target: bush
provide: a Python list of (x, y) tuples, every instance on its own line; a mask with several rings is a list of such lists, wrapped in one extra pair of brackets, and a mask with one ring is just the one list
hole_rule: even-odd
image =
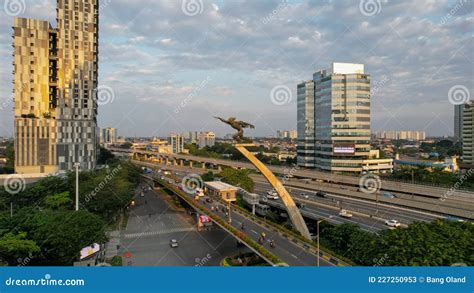
[(114, 266), (121, 266), (123, 265), (123, 261), (121, 256), (114, 256), (111, 261), (111, 265)]

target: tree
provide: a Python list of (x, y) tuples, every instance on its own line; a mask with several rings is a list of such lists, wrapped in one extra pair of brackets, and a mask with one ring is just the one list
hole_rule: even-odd
[(26, 239), (26, 232), (21, 232), (16, 234), (12, 233), (8, 233), (3, 235), (0, 239), (0, 258), (7, 262), (10, 265), (14, 265), (18, 264), (18, 259), (23, 259), (28, 257), (31, 258), (41, 250), (34, 241)]
[(115, 155), (113, 154), (108, 150), (102, 147), (101, 146), (99, 150), (99, 154), (98, 158), (97, 163), (101, 165), (108, 163), (108, 161), (109, 161), (115, 158)]
[(51, 209), (55, 210), (63, 208), (66, 209), (70, 207), (72, 202), (68, 191), (57, 194), (47, 196), (44, 201), (45, 206)]
[(32, 222), (31, 231), (31, 239), (40, 245), (43, 258), (41, 263), (53, 265), (55, 264), (62, 265), (69, 265), (78, 258), (81, 249), (94, 243), (103, 243), (106, 241), (105, 228), (105, 222), (95, 215), (86, 211), (81, 210), (76, 212), (64, 211), (46, 211), (36, 214)]
[(209, 181), (214, 181), (215, 179), (215, 177), (212, 171), (211, 171), (204, 173), (201, 177), (201, 178), (204, 182)]
[(248, 176), (252, 173), (251, 172), (250, 170), (244, 169), (240, 170), (231, 168), (227, 168), (217, 175), (222, 178), (222, 181), (235, 186), (240, 187), (248, 191), (249, 192), (253, 192), (253, 190), (255, 185), (254, 181)]

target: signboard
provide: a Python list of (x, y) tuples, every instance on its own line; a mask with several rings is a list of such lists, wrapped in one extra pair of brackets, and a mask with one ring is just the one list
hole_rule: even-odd
[(99, 251), (100, 251), (100, 245), (96, 243), (95, 243), (90, 246), (85, 247), (81, 249), (80, 254), (80, 260), (82, 260), (91, 256)]
[(343, 154), (354, 155), (355, 153), (355, 145), (351, 144), (353, 145), (334, 145), (333, 148), (333, 153), (336, 154), (340, 154), (345, 155)]

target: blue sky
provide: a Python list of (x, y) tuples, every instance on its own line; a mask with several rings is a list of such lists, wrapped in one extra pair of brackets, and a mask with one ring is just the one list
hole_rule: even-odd
[[(274, 135), (277, 129), (296, 129), (296, 84), (311, 77), (316, 70), (329, 67), (331, 62), (364, 63), (373, 83), (377, 87), (372, 96), (372, 129), (426, 130), (430, 135), (451, 135), (453, 131), (453, 107), (448, 94), (453, 87), (464, 87), (469, 95), (474, 95), (474, 47), (473, 30), (474, 24), (473, 1), (431, 1), (425, 0), (409, 1), (359, 0), (345, 1), (267, 1), (133, 0), (100, 0), (100, 89), (113, 89), (113, 99), (107, 96), (99, 109), (99, 127), (117, 127), (121, 136), (165, 136), (171, 132), (214, 130), (220, 135), (230, 132), (225, 126), (218, 123), (212, 116), (235, 116), (255, 124), (252, 135)], [(14, 19), (7, 12), (7, 2), (20, 2), (19, 16), (51, 20), (54, 24), (56, 0), (0, 0), (2, 4), (0, 15), (0, 135), (11, 135), (13, 131), (12, 105), (8, 101), (11, 91), (12, 72), (11, 57), (11, 26)], [(271, 95), (273, 89), (283, 95), (276, 102)]]

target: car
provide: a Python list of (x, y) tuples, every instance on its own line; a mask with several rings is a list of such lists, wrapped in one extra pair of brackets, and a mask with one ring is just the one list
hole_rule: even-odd
[(178, 247), (178, 241), (176, 239), (172, 239), (171, 238), (170, 243), (171, 248), (175, 248)]
[(296, 205), (298, 208), (304, 208), (305, 207), (304, 203), (301, 203), (297, 202)]
[(323, 192), (321, 192), (320, 191), (316, 193), (316, 196), (319, 197), (323, 198), (327, 198), (327, 194)]
[(383, 193), (383, 195), (384, 197), (392, 199), (397, 198), (397, 196), (391, 193), (387, 192)]
[(348, 218), (352, 218), (353, 214), (348, 211), (344, 209), (343, 209), (339, 212), (339, 216), (341, 217)]
[(303, 192), (302, 193), (301, 191), (300, 196), (306, 198), (304, 199), (309, 199), (309, 195)]
[(207, 198), (204, 200), (208, 203), (212, 203), (215, 201), (211, 198)]
[(390, 220), (385, 221), (385, 224), (390, 227), (398, 227), (402, 224), (399, 221), (392, 219)]

